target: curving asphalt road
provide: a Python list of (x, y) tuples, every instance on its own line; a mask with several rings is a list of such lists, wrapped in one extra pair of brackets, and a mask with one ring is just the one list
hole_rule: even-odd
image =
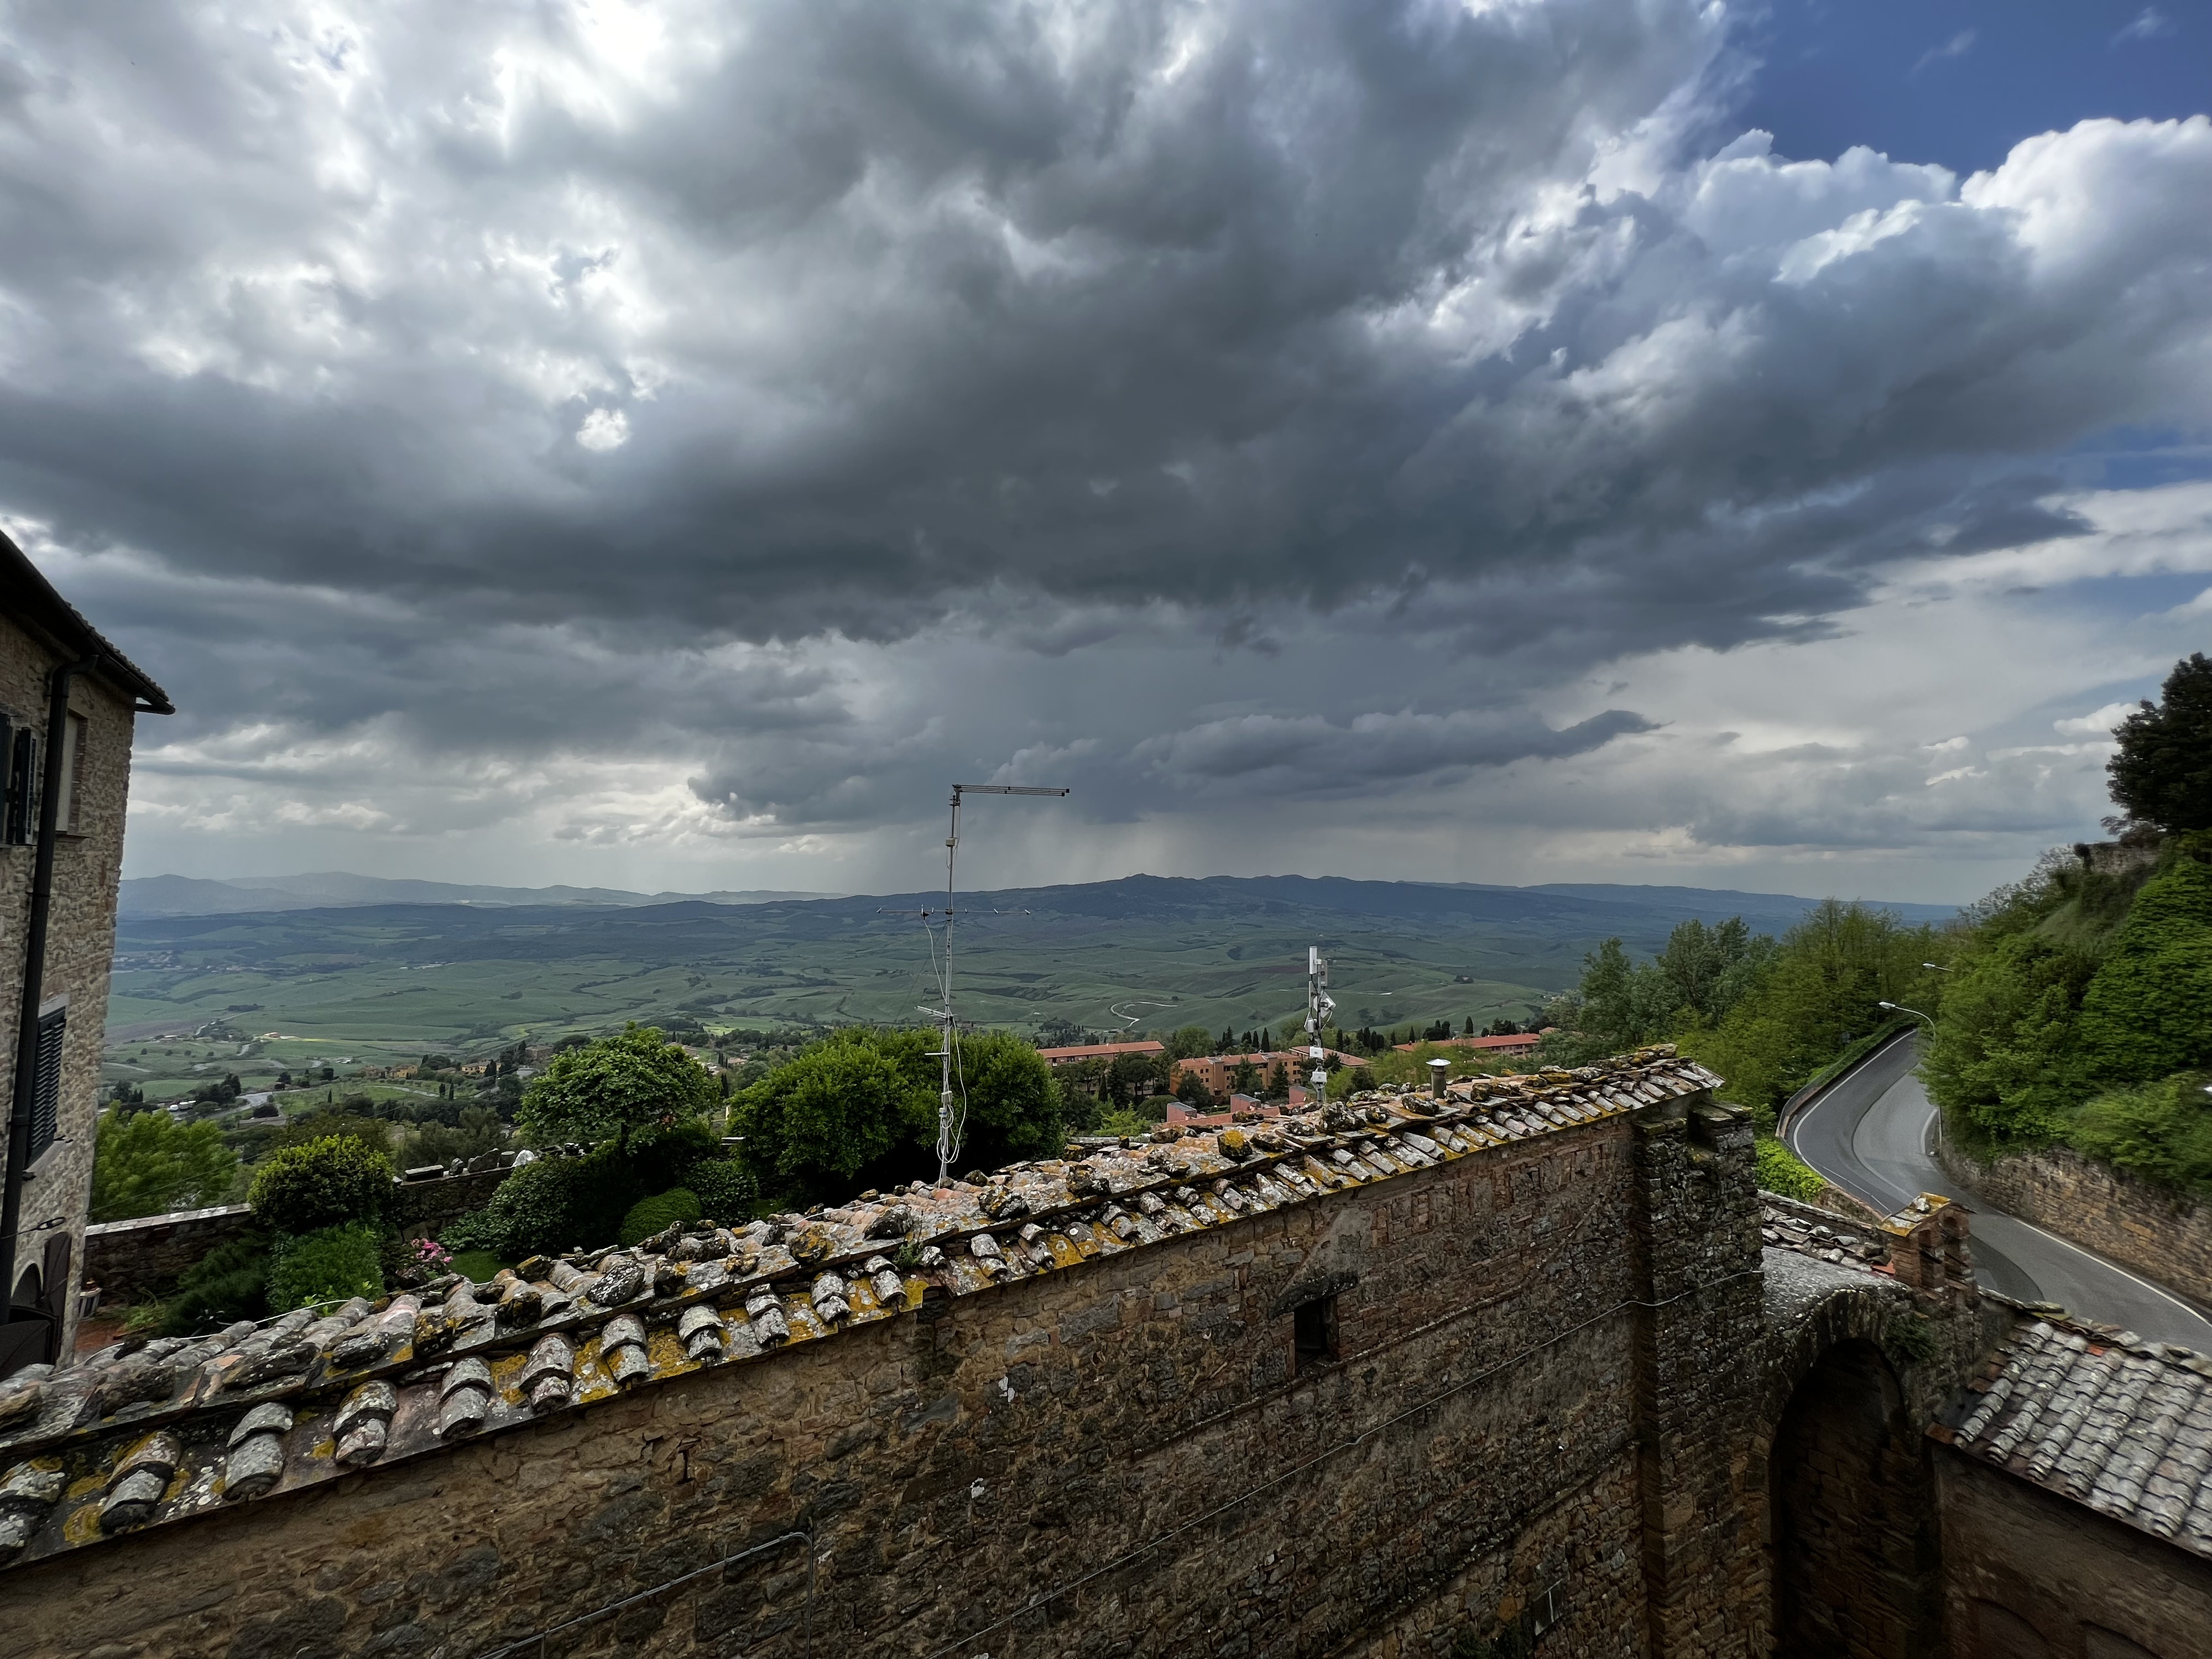
[(2077, 1317), (2120, 1325), (2142, 1336), (2212, 1353), (2212, 1321), (2178, 1295), (2025, 1221), (1958, 1194), (1929, 1152), (1937, 1131), (1936, 1114), (1915, 1073), (1917, 1042), (1910, 1034), (1888, 1045), (1799, 1111), (1786, 1126), (1785, 1138), (1794, 1152), (1833, 1183), (1885, 1213), (1893, 1213), (1923, 1192), (1954, 1194), (1972, 1208), (1972, 1237), (1978, 1279), (1989, 1287), (2021, 1301), (2055, 1301)]

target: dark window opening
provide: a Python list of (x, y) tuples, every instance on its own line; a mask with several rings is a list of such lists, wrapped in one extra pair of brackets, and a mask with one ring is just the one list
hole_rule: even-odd
[(58, 1008), (39, 1018), (36, 1030), (36, 1045), (33, 1085), (30, 1161), (35, 1163), (54, 1142), (58, 1133), (58, 1112), (66, 1008)]
[(1559, 1623), (1564, 1613), (1564, 1580), (1551, 1584), (1533, 1598), (1530, 1608), (1530, 1631), (1532, 1636), (1540, 1637)]
[(1294, 1310), (1294, 1375), (1336, 1359), (1338, 1338), (1335, 1297), (1324, 1297), (1303, 1304)]

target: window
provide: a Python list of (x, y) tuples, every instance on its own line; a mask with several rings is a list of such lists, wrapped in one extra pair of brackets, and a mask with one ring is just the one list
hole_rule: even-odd
[(1294, 1375), (1301, 1375), (1334, 1361), (1337, 1356), (1338, 1334), (1335, 1297), (1328, 1295), (1300, 1304), (1294, 1310)]
[(4, 753), (0, 753), (0, 766), (4, 766), (4, 804), (0, 804), (0, 842), (14, 845), (29, 845), (36, 842), (40, 770), (40, 744), (36, 733), (27, 727), (9, 724), (4, 726), (8, 738)]
[(1532, 1600), (1530, 1609), (1530, 1634), (1540, 1638), (1559, 1622), (1564, 1614), (1564, 1579), (1554, 1583), (1536, 1595)]
[(88, 723), (86, 716), (71, 711), (66, 715), (63, 737), (64, 750), (61, 760), (59, 793), (56, 822), (58, 831), (75, 834), (79, 829), (80, 780), (82, 769)]
[(33, 1091), (30, 1160), (33, 1164), (57, 1139), (64, 1042), (67, 1009), (64, 1006), (41, 1015), (37, 1023)]

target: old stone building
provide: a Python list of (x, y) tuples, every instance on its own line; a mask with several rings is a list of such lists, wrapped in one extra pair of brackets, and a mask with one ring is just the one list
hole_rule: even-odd
[(0, 1152), (7, 1187), (5, 1220), (0, 1224), (0, 1283), (13, 1287), (11, 1318), (0, 1330), (0, 1376), (23, 1364), (65, 1353), (74, 1334), (135, 715), (173, 711), (161, 690), (90, 627), (12, 542), (0, 535), (0, 774), (5, 774), (5, 811), (0, 811), (0, 1078), (7, 1079), (11, 1132)]
[[(1934, 1197), (1877, 1226), (1757, 1193), (1748, 1119), (1710, 1097), (1717, 1079), (1661, 1048), (1594, 1068), (1454, 1085), (1447, 1099), (1374, 1095), (1270, 1125), (1072, 1146), (1065, 1158), (743, 1226), (674, 1228), (633, 1249), (527, 1262), (496, 1278), (182, 1340), (123, 1345), (0, 1391), (0, 1652), (129, 1656), (623, 1654), (1011, 1656), (1672, 1656), (2188, 1653), (2189, 1573), (2204, 1569), (2202, 1364), (1976, 1294), (1965, 1213)], [(1983, 1617), (2075, 1510), (2135, 1553), (2133, 1601), (2051, 1580), (2021, 1633)], [(1969, 1577), (1949, 1567), (1953, 1528), (1971, 1531)]]

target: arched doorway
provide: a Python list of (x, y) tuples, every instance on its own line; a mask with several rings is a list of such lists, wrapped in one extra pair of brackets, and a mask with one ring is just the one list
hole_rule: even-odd
[(1895, 1375), (1875, 1345), (1856, 1338), (1830, 1346), (1793, 1391), (1781, 1416), (1770, 1457), (1776, 1653), (1805, 1659), (1916, 1659), (1941, 1647), (1941, 1620), (1936, 1507), (1931, 1472), (1917, 1426), (1908, 1420)]

